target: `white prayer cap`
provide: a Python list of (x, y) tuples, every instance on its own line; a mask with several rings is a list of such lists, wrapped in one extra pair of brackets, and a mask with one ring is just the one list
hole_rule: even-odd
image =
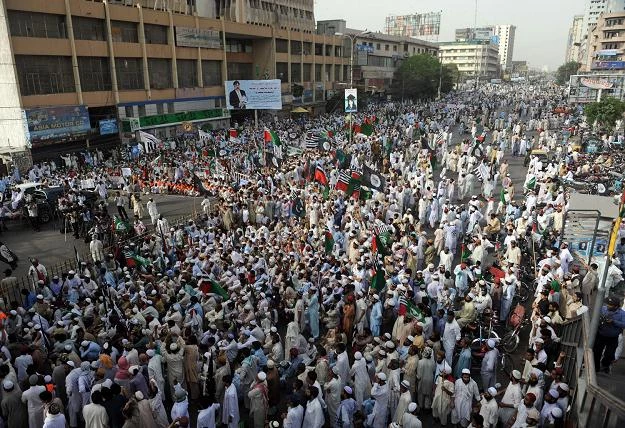
[(267, 373), (260, 371), (257, 375), (258, 378), (261, 382), (266, 380), (267, 375), (265, 374)]
[(11, 381), (7, 379), (5, 380), (4, 380), (2, 385), (5, 390), (11, 390), (13, 387), (14, 389), (14, 383)]
[(345, 386), (344, 389), (345, 392), (351, 395), (353, 391), (351, 387), (347, 386)]
[(386, 381), (387, 377), (385, 373), (381, 372), (376, 375), (378, 379), (382, 381)]
[(407, 389), (411, 388), (410, 387), (410, 385), (409, 381), (405, 380), (404, 379), (401, 383), (401, 385), (405, 387)]
[(354, 354), (354, 359), (357, 360), (363, 359), (362, 358), (362, 353), (358, 351)]
[(493, 387), (489, 387), (487, 391), (491, 396), (493, 396), (497, 395), (497, 389)]
[(471, 371), (470, 370), (465, 368), (466, 369), (462, 369), (462, 373), (463, 375), (466, 374), (470, 375), (471, 373)]
[(411, 402), (408, 406), (408, 410), (410, 413), (414, 412), (417, 408), (417, 404), (415, 402)]

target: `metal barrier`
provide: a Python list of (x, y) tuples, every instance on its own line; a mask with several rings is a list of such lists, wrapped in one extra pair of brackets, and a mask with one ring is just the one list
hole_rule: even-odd
[(563, 364), (563, 375), (570, 388), (570, 409), (567, 415), (567, 426), (572, 427), (615, 428), (625, 426), (625, 401), (602, 388), (598, 383), (595, 370), (593, 350), (587, 347), (590, 323), (590, 317), (588, 312), (579, 317), (563, 324), (561, 338), (561, 350), (566, 353), (566, 358)]

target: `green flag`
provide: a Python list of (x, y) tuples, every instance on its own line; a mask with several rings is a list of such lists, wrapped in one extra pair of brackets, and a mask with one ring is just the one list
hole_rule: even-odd
[(506, 189), (502, 189), (500, 195), (500, 202), (505, 205), (506, 205), (505, 190)]
[(372, 124), (370, 123), (366, 123), (361, 126), (361, 133), (367, 136), (370, 136), (373, 132), (374, 128)]
[(536, 184), (536, 177), (532, 177), (530, 180), (529, 179), (525, 185), (525, 186), (528, 190), (532, 190), (535, 188)]
[(115, 231), (120, 232), (124, 232), (128, 230), (128, 225), (120, 218), (116, 216), (114, 218), (114, 225)]
[(141, 256), (137, 254), (134, 254), (132, 257), (139, 266), (146, 267), (150, 265), (150, 261)]
[(270, 131), (271, 140), (272, 144), (279, 146), (282, 144), (278, 135), (275, 131)]
[(334, 240), (332, 232), (328, 229), (325, 233), (324, 250), (326, 254), (330, 254), (332, 252), (334, 244)]
[(368, 200), (372, 199), (372, 197), (373, 195), (371, 190), (361, 187), (360, 192), (360, 199), (365, 201)]
[(322, 193), (323, 199), (327, 201), (329, 199), (330, 189), (329, 185), (326, 185)]
[(203, 292), (207, 294), (210, 293), (216, 294), (220, 296), (225, 300), (229, 300), (229, 294), (220, 284), (215, 281), (211, 279), (207, 282), (209, 284), (203, 283), (201, 288)]
[(373, 276), (371, 284), (371, 287), (378, 292), (384, 288), (386, 279), (385, 278), (385, 273), (384, 269), (380, 266), (376, 265), (376, 270)]
[(462, 262), (463, 262), (468, 259), (471, 255), (472, 253), (468, 248), (463, 245), (462, 244), (461, 261)]
[(406, 313), (408, 316), (413, 318), (420, 322), (424, 322), (425, 320), (423, 313), (420, 310), (415, 304), (410, 301), (406, 301)]
[(386, 231), (381, 233), (375, 237), (376, 243), (375, 243), (377, 250), (381, 255), (386, 256), (390, 255), (391, 253), (390, 249), (392, 244), (392, 239), (391, 235), (389, 231)]

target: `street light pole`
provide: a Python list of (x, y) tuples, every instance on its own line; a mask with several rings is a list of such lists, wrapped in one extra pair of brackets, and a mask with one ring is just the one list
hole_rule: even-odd
[[(335, 35), (348, 38), (351, 44), (350, 47), (350, 89), (353, 89), (353, 73), (354, 53), (356, 38), (359, 36), (365, 35), (370, 33), (370, 31), (366, 30), (365, 31), (355, 34), (335, 33)], [(350, 128), (348, 140), (349, 145), (351, 146), (353, 130), (353, 114), (351, 111), (349, 114), (349, 124)], [(357, 109), (357, 103), (356, 106)]]

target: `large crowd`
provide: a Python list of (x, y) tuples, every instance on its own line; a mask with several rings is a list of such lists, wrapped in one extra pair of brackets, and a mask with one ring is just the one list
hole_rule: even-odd
[[(31, 168), (28, 179), (74, 188), (59, 202), (128, 221), (141, 240), (130, 240), (119, 252), (107, 253), (97, 230), (90, 233), (91, 258), (60, 277), (49, 275), (42, 260), (33, 260), (29, 273), (33, 286), (22, 301), (3, 302), (0, 335), (0, 420), (7, 428), (114, 427), (327, 427), (418, 428), (432, 422), (468, 427), (563, 427), (571, 394), (562, 369), (566, 356), (559, 348), (560, 325), (588, 310), (599, 281), (596, 265), (580, 267), (561, 238), (568, 197), (557, 181), (571, 153), (561, 153), (557, 132), (571, 117), (554, 111), (563, 98), (559, 87), (484, 86), (477, 90), (452, 94), (438, 101), (415, 104), (377, 104), (347, 120), (343, 115), (263, 123), (267, 130), (246, 123), (235, 132), (213, 131), (197, 139), (173, 142), (166, 147), (144, 147), (129, 160), (120, 154), (69, 155), (59, 167), (50, 162)], [(616, 298), (608, 298), (595, 349), (597, 369), (610, 370), (625, 323), (625, 314)], [(503, 329), (525, 311), (532, 326), (513, 367), (501, 367), (502, 348), (495, 336), (476, 334), (476, 328), (499, 321)], [(172, 227), (149, 195), (166, 192), (203, 195), (201, 216)], [(90, 208), (78, 191), (83, 182), (91, 182), (101, 201), (113, 200), (117, 211), (109, 213), (105, 202)], [(539, 148), (559, 155), (546, 161), (531, 155), (526, 175), (514, 171), (517, 158)], [(526, 308), (518, 304), (523, 280), (537, 284)], [(368, 126), (367, 133), (346, 129), (354, 121)], [(614, 284), (623, 278), (615, 265), (609, 277)], [(17, 174), (2, 181), (9, 189)]]

